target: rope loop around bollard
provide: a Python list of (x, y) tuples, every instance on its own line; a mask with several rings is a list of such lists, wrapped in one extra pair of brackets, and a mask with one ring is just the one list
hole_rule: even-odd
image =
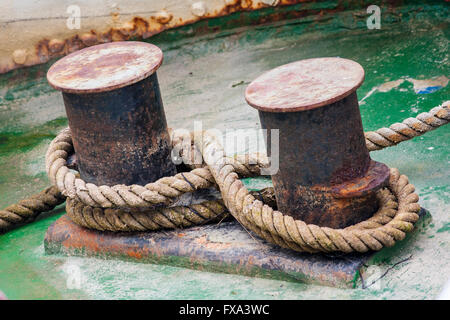
[[(86, 183), (75, 175), (66, 165), (67, 158), (73, 151), (72, 140), (69, 128), (66, 128), (52, 141), (46, 154), (46, 170), (52, 184), (56, 185), (63, 195), (81, 202), (92, 207), (115, 208), (131, 207), (148, 208), (158, 205), (169, 206), (174, 199), (187, 192), (192, 192), (199, 189), (212, 187), (215, 183), (210, 171), (203, 167), (194, 167), (190, 172), (180, 173), (171, 177), (165, 177), (144, 186), (136, 185), (97, 186), (91, 183)], [(450, 102), (446, 101), (442, 106), (435, 107), (429, 112), (420, 113), (416, 118), (409, 118), (400, 123), (396, 123), (387, 128), (382, 128), (372, 132), (366, 132), (366, 144), (370, 152), (387, 147), (423, 134), (445, 124), (450, 121)], [(260, 169), (268, 165), (267, 157), (255, 153), (248, 155), (244, 155), (236, 157), (226, 157), (226, 163), (232, 165), (241, 176), (249, 177), (260, 175)], [(176, 129), (172, 133), (173, 148), (178, 148), (183, 142), (183, 132), (178, 135)], [(410, 123), (409, 127), (404, 123)]]
[[(235, 168), (246, 168), (245, 163), (239, 165), (225, 157), (222, 147), (211, 135), (201, 136), (200, 141), (195, 141), (195, 145), (202, 152), (207, 168), (197, 168), (185, 173), (162, 179), (145, 186), (114, 186), (109, 188), (122, 196), (121, 200), (114, 199), (106, 190), (110, 187), (87, 185), (65, 166), (65, 162), (73, 147), (70, 140), (70, 130), (66, 129), (58, 135), (52, 143), (46, 158), (53, 159), (52, 154), (59, 153), (54, 161), (47, 161), (49, 175), (62, 193), (68, 196), (67, 212), (73, 221), (82, 226), (98, 230), (121, 231), (139, 231), (186, 227), (216, 220), (228, 211), (247, 229), (268, 241), (296, 251), (317, 252), (365, 252), (369, 250), (379, 250), (385, 246), (391, 246), (405, 237), (405, 233), (412, 230), (420, 209), (413, 185), (409, 184), (407, 177), (399, 175), (398, 170), (392, 168), (389, 188), (378, 192), (379, 209), (370, 219), (344, 229), (331, 229), (308, 224), (281, 213), (251, 195), (240, 180)], [(212, 186), (216, 183), (220, 190), (224, 201), (213, 201), (187, 207), (167, 207), (175, 197), (183, 193)], [(134, 189), (141, 191), (140, 196), (145, 196), (145, 190), (151, 190), (160, 196), (147, 197), (149, 204), (165, 204), (165, 208), (151, 208), (133, 204)], [(100, 195), (97, 190), (103, 191), (102, 196), (110, 200), (105, 207), (98, 206)], [(76, 187), (73, 198), (69, 196), (72, 186)], [(123, 206), (110, 207), (114, 200)], [(90, 193), (94, 195), (90, 200), (86, 195)], [(240, 170), (250, 175), (250, 170)], [(87, 200), (94, 205), (82, 203)], [(187, 176), (194, 179), (187, 182)]]
[[(66, 211), (73, 221), (85, 227), (99, 230), (120, 231), (135, 231), (156, 230), (162, 228), (181, 228), (201, 224), (220, 219), (229, 212), (239, 221), (242, 226), (268, 241), (283, 247), (304, 252), (365, 252), (391, 246), (405, 237), (405, 233), (413, 230), (420, 208), (413, 186), (405, 175), (400, 175), (397, 169), (391, 169), (388, 188), (383, 189), (378, 192), (379, 209), (372, 217), (355, 225), (340, 229), (333, 229), (305, 223), (283, 214), (256, 198), (245, 187), (239, 179), (243, 177), (259, 176), (261, 168), (267, 166), (267, 159), (259, 154), (233, 157), (226, 157), (221, 145), (211, 136), (206, 135), (194, 142), (194, 147), (201, 151), (206, 166), (194, 168), (190, 171), (170, 177), (166, 177), (144, 186), (134, 185), (98, 186), (86, 183), (67, 167), (67, 158), (73, 151), (70, 130), (65, 128), (52, 142), (46, 154), (46, 170), (54, 187), (49, 187), (43, 195), (51, 200), (44, 203), (22, 200), (22, 206), (13, 205), (0, 212), (0, 230), (6, 229), (15, 223), (25, 221), (27, 216), (34, 216), (62, 202), (63, 196), (67, 198)], [(447, 123), (450, 119), (449, 103), (445, 102), (442, 106), (434, 108), (429, 112), (371, 133), (366, 133), (366, 141), (369, 151), (378, 150), (425, 133)], [(223, 200), (209, 201), (186, 207), (170, 207), (177, 197), (185, 193), (218, 185)], [(174, 142), (179, 143), (174, 130)]]
[(297, 220), (274, 209), (251, 195), (232, 166), (216, 156), (212, 156), (210, 150), (214, 149), (216, 155), (224, 152), (213, 137), (205, 135), (202, 140), (196, 142), (205, 158), (206, 163), (220, 189), (224, 203), (230, 212), (240, 223), (243, 227), (248, 229), (267, 241), (296, 251), (313, 253), (318, 252), (365, 252), (393, 246), (395, 242), (404, 239), (405, 233), (413, 230), (414, 224), (419, 218), (418, 214), (420, 208), (418, 195), (414, 193), (415, 189), (405, 175), (400, 175), (398, 169), (391, 169), (388, 188), (378, 191), (377, 196), (379, 203), (379, 209), (371, 218), (349, 227), (341, 229), (334, 229), (310, 224)]

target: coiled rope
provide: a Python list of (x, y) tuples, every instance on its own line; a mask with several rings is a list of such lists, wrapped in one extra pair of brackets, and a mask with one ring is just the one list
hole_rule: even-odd
[(252, 196), (237, 175), (232, 165), (226, 164), (223, 160), (224, 151), (213, 137), (206, 135), (198, 143), (207, 164), (219, 187), (225, 205), (233, 216), (246, 228), (252, 231), (262, 238), (279, 246), (297, 251), (316, 252), (365, 252), (369, 250), (379, 250), (384, 246), (389, 247), (405, 237), (405, 232), (411, 231), (418, 218), (417, 214), (420, 209), (418, 198), (413, 185), (409, 183), (407, 177), (399, 174), (398, 169), (391, 169), (390, 174), (389, 187), (378, 192), (379, 209), (371, 218), (358, 224), (342, 229), (334, 229), (306, 223), (300, 220), (294, 220), (291, 216), (285, 215)]
[[(195, 167), (189, 172), (180, 173), (172, 177), (166, 177), (144, 186), (133, 185), (101, 186), (86, 183), (75, 175), (66, 165), (67, 158), (73, 151), (70, 129), (64, 129), (52, 142), (46, 155), (46, 167), (50, 180), (67, 200), (66, 211), (73, 221), (85, 227), (101, 230), (118, 231), (139, 231), (187, 227), (221, 219), (228, 211), (245, 227), (266, 240), (297, 251), (315, 252), (319, 251), (364, 252), (368, 250), (378, 250), (385, 246), (392, 246), (395, 242), (404, 238), (406, 232), (410, 231), (418, 218), (418, 197), (414, 192), (414, 187), (404, 175), (400, 175), (396, 169), (391, 169), (389, 188), (377, 192), (380, 208), (371, 218), (358, 224), (342, 229), (333, 229), (310, 225), (274, 210), (264, 203), (274, 199), (273, 190), (268, 189), (260, 202), (244, 186), (238, 177), (259, 176), (261, 168), (268, 165), (267, 158), (258, 154), (231, 157), (226, 157), (221, 146), (213, 137), (206, 135), (195, 141), (194, 152), (201, 152), (207, 167)], [(449, 101), (417, 116), (375, 131), (365, 133), (367, 146), (370, 151), (378, 150), (423, 134), (449, 122), (450, 118)], [(189, 206), (170, 207), (176, 198), (185, 193), (217, 185), (220, 189), (223, 200), (209, 201)], [(23, 223), (29, 218), (14, 205), (0, 211), (0, 230), (5, 230), (17, 223)], [(173, 147), (178, 149), (184, 138), (175, 130), (172, 137)], [(42, 208), (28, 205), (27, 212), (32, 211), (35, 218)], [(48, 189), (56, 193), (54, 187)]]

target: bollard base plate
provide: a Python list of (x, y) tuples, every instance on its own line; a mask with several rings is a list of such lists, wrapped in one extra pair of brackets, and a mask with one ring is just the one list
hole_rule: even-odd
[[(346, 288), (356, 288), (359, 284), (359, 272), (380, 252), (372, 252), (361, 254), (317, 254), (299, 253), (276, 246), (249, 234), (235, 221), (184, 229), (154, 232), (122, 233), (102, 232), (83, 228), (72, 222), (68, 216), (64, 215), (50, 226), (46, 234), (44, 242), (46, 254), (57, 254), (130, 260), (148, 263), (169, 265), (211, 272), (220, 272), (282, 280), (309, 283)], [(422, 208), (417, 226), (423, 225), (424, 217), (429, 216), (429, 212)]]

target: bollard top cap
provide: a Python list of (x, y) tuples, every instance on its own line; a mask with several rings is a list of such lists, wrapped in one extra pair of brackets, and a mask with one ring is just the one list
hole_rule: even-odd
[(50, 85), (54, 88), (61, 91), (71, 93), (92, 93), (109, 91), (127, 86), (135, 83), (146, 78), (155, 72), (163, 62), (163, 52), (156, 46), (145, 42), (129, 41), (123, 41), (121, 42), (114, 42), (88, 47), (68, 55), (59, 60), (51, 66), (47, 73), (47, 79)]
[(245, 96), (247, 103), (258, 110), (268, 112), (292, 112), (309, 110), (333, 103), (342, 99), (354, 92), (362, 83), (364, 79), (364, 70), (361, 65), (354, 61), (347, 59), (335, 57), (327, 57), (302, 60), (284, 65), (271, 70), (263, 74), (250, 83), (246, 89)]

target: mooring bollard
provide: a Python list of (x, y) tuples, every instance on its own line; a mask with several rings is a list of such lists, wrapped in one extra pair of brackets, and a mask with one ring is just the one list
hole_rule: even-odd
[(171, 160), (171, 145), (156, 72), (163, 60), (162, 51), (156, 46), (147, 43), (131, 42), (116, 42), (92, 46), (73, 53), (57, 61), (48, 71), (47, 78), (51, 86), (62, 92), (73, 140), (80, 175), (85, 181), (99, 185), (132, 184), (145, 184), (163, 177), (175, 174), (175, 166)]
[(357, 223), (370, 217), (379, 208), (375, 192), (387, 184), (389, 176), (389, 168), (384, 164), (371, 160), (366, 146), (356, 92), (364, 79), (364, 69), (357, 63), (348, 59), (336, 58), (319, 58), (304, 60), (284, 65), (269, 71), (257, 78), (247, 87), (245, 95), (248, 103), (258, 110), (262, 127), (268, 130), (267, 149), (270, 156), (277, 156), (270, 153), (270, 137), (271, 129), (279, 129), (279, 170), (272, 178), (279, 210), (286, 214), (309, 223), (334, 228), (341, 228)]

